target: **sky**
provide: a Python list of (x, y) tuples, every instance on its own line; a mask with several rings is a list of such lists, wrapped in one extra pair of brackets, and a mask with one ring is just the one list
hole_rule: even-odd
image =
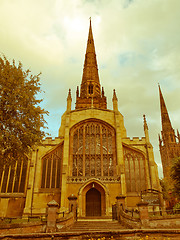
[(10, 61), (22, 62), (24, 69), (30, 69), (33, 75), (41, 73), (41, 87), (43, 91), (39, 97), (44, 99), (41, 106), (50, 112), (46, 118), (48, 131), (53, 138), (58, 136), (58, 132), (61, 122), (61, 117), (66, 109), (66, 100), (69, 88), (71, 88), (73, 101), (71, 109), (75, 108), (76, 87), (81, 85), (82, 74), (89, 27), (89, 20), (91, 16), (93, 34), (95, 43), (100, 82), (104, 88), (108, 103), (108, 109), (112, 109), (112, 99), (113, 89), (116, 89), (118, 100), (119, 111), (123, 114), (128, 137), (144, 137), (143, 124), (143, 114), (145, 114), (149, 128), (150, 140), (154, 148), (155, 160), (158, 166), (160, 179), (162, 176), (162, 169), (159, 151), (158, 135), (161, 131), (161, 124), (158, 85), (159, 82), (169, 112), (172, 125), (175, 130), (179, 128), (180, 110), (179, 106), (180, 98), (180, 31), (179, 27), (180, 5), (180, 0), (37, 0), (0, 0), (0, 54), (4, 54)]

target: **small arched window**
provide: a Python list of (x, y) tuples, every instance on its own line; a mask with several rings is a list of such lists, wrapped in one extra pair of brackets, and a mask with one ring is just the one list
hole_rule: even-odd
[(93, 94), (93, 84), (90, 84), (89, 87), (89, 94)]

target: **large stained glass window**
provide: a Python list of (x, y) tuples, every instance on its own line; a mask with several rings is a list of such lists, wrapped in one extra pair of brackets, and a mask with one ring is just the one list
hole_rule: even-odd
[(78, 125), (74, 127), (71, 131), (71, 137), (70, 141), (71, 151), (71, 165), (72, 167), (71, 176), (112, 176), (116, 175), (116, 170), (115, 172), (116, 164), (115, 141), (115, 130), (109, 125), (103, 122), (98, 121), (94, 120), (88, 120), (90, 121), (85, 121)]

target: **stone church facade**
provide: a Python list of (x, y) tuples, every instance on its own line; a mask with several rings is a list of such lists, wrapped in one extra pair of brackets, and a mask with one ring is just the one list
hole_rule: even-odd
[(111, 216), (112, 212), (112, 206), (116, 201), (116, 197), (120, 195), (125, 196), (125, 203), (126, 207), (135, 208), (137, 203), (141, 200), (141, 193), (148, 189), (160, 190), (157, 166), (154, 160), (153, 148), (149, 140), (148, 128), (145, 116), (144, 117), (144, 129), (145, 137), (130, 139), (127, 135), (125, 126), (123, 116), (118, 109), (118, 101), (115, 90), (113, 92), (113, 110), (108, 109), (104, 90), (100, 84), (94, 43), (91, 24), (90, 20), (89, 32), (86, 51), (81, 85), (80, 90), (77, 86), (76, 97), (76, 105), (74, 111), (71, 106), (72, 101), (70, 89), (67, 98), (67, 108), (65, 112), (62, 116), (61, 124), (58, 137), (54, 139), (50, 138), (46, 138), (40, 146), (35, 146), (27, 162), (18, 163), (14, 169), (6, 168), (0, 170), (0, 216), (6, 216), (10, 217), (17, 216), (34, 214), (34, 215), (46, 213), (47, 203), (53, 199), (60, 205), (60, 211), (68, 210), (69, 206), (68, 197), (72, 194), (77, 197), (78, 211), (78, 215), (83, 217), (94, 216)]

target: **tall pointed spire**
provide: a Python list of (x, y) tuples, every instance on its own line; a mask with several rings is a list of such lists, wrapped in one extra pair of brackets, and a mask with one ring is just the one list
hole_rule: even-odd
[(88, 38), (85, 57), (81, 86), (80, 91), (80, 97), (77, 97), (76, 102), (76, 109), (83, 108), (90, 108), (91, 106), (91, 98), (93, 98), (93, 106), (96, 108), (101, 108), (106, 109), (107, 107), (106, 98), (104, 95), (102, 96), (100, 83), (99, 80), (98, 69), (96, 57), (95, 48), (92, 30), (91, 19), (90, 17), (90, 21)]
[(172, 165), (174, 157), (179, 156), (180, 152), (180, 145), (179, 141), (176, 141), (176, 138), (174, 129), (172, 127), (168, 112), (166, 107), (165, 103), (161, 90), (160, 86), (159, 85), (160, 104), (161, 111), (162, 131), (161, 130), (162, 140), (159, 134), (159, 147), (160, 151), (164, 177), (170, 178), (170, 169)]
[(85, 57), (84, 66), (82, 80), (81, 89), (84, 88), (84, 84), (88, 83), (88, 81), (93, 81), (97, 83), (98, 85), (98, 92), (100, 95), (100, 87), (98, 71), (96, 56), (94, 42), (93, 36), (91, 22), (91, 18), (90, 21), (89, 31), (87, 45)]
[(162, 131), (166, 130), (167, 131), (172, 130), (172, 126), (171, 123), (167, 109), (163, 96), (161, 90), (160, 85), (158, 85), (159, 89), (160, 102), (161, 114), (162, 130)]
[(86, 54), (88, 53), (92, 53), (95, 54), (95, 49), (93, 35), (92, 31), (91, 18), (90, 19), (90, 23), (89, 30), (88, 39), (87, 43)]

